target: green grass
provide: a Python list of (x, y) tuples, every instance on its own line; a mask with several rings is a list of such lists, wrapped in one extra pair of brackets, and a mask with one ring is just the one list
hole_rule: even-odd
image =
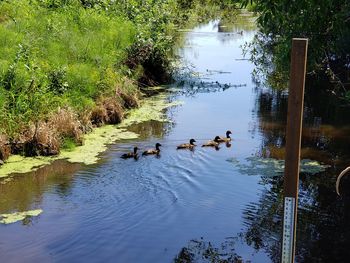
[(67, 137), (69, 138), (65, 138), (61, 146), (62, 149), (68, 151), (72, 151), (76, 148), (76, 144), (75, 139)]
[(96, 99), (103, 93), (113, 89), (121, 77), (122, 62), (126, 59), (126, 50), (134, 41), (136, 30), (133, 23), (120, 16), (111, 15), (91, 9), (86, 9), (81, 6), (73, 5), (58, 9), (49, 9), (28, 1), (15, 0), (10, 2), (0, 2), (0, 16), (2, 20), (0, 27), (0, 102), (1, 116), (0, 131), (12, 134), (14, 130), (6, 124), (8, 119), (14, 118), (20, 131), (22, 126), (40, 116), (44, 117), (57, 106), (67, 104), (79, 110), (93, 106)]
[[(159, 81), (165, 81), (170, 68), (173, 51), (177, 35), (176, 30), (194, 17), (206, 16), (201, 11), (204, 3), (210, 5), (212, 10), (218, 10), (224, 4), (217, 0), (200, 1), (196, 0), (185, 1), (181, 0), (147, 0), (141, 1), (131, 0), (121, 1), (99, 0), (0, 0), (0, 134), (6, 134), (10, 141), (20, 137), (33, 126), (49, 119), (51, 114), (56, 112), (60, 108), (70, 108), (87, 125), (86, 118), (101, 98), (115, 98), (116, 87), (124, 94), (133, 96), (139, 92), (135, 82), (146, 75), (159, 77)], [(115, 99), (123, 105), (121, 97)], [(71, 147), (71, 142), (67, 141), (64, 146), (68, 143), (67, 147)]]

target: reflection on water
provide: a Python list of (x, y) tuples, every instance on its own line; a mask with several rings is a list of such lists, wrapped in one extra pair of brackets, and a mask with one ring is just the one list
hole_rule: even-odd
[[(96, 165), (87, 166), (59, 161), (32, 173), (0, 180), (0, 214), (40, 208), (44, 211), (39, 217), (25, 220), (23, 224), (0, 225), (0, 261), (13, 262), (25, 258), (27, 262), (173, 262), (259, 262), (278, 262), (280, 253), (282, 194), (283, 178), (278, 174), (267, 176), (259, 172), (249, 176), (241, 169), (236, 169), (229, 160), (244, 162), (253, 158), (268, 157), (283, 159), (284, 155), (287, 93), (257, 86), (250, 75), (255, 66), (243, 58), (241, 45), (253, 38), (256, 30), (248, 15), (232, 25), (223, 21), (215, 21), (198, 27), (186, 34), (184, 47), (178, 51), (188, 69), (178, 77), (178, 82), (170, 86), (169, 98), (184, 101), (184, 105), (166, 109), (171, 122), (151, 121), (131, 126), (130, 130), (141, 135), (137, 140), (126, 140), (110, 146)], [(349, 135), (350, 130), (348, 109), (331, 100), (325, 100), (325, 96), (310, 91), (305, 98), (305, 128), (303, 132), (303, 158), (309, 158), (330, 165), (325, 172), (314, 174), (302, 173), (300, 179), (300, 195), (297, 237), (297, 262), (346, 262), (350, 252), (350, 178), (343, 178), (341, 190), (344, 197), (337, 197), (335, 190), (335, 176), (349, 161)], [(195, 138), (199, 145), (218, 135), (224, 136), (227, 129), (233, 130), (233, 141), (226, 147), (223, 143), (218, 150), (198, 147), (193, 151), (177, 151), (176, 145), (187, 142), (191, 138)], [(123, 161), (119, 156), (136, 146), (142, 149), (152, 147), (159, 141), (162, 145), (160, 157), (151, 156)]]
[[(338, 113), (330, 116), (328, 111), (323, 110), (325, 105), (318, 100), (313, 100), (316, 95), (311, 94), (316, 91), (310, 87), (311, 91), (305, 97), (305, 109), (302, 136), (302, 158), (314, 159), (329, 164), (336, 164), (342, 167), (347, 166), (350, 156), (350, 149), (348, 146), (350, 142), (350, 119), (346, 117), (350, 115), (350, 108), (342, 105), (340, 101), (328, 101), (328, 104), (333, 103), (330, 107), (332, 113)], [(256, 115), (258, 122), (254, 124), (251, 130), (253, 134), (260, 133), (264, 136), (261, 144), (260, 153), (265, 157), (271, 157), (280, 159), (284, 159), (285, 133), (287, 106), (288, 95), (282, 91), (263, 90), (259, 89), (257, 93), (256, 108), (254, 114)], [(341, 122), (338, 116), (343, 116)]]
[(43, 167), (34, 172), (29, 173), (25, 175), (15, 175), (11, 176), (10, 180), (6, 179), (2, 179), (3, 184), (0, 184), (0, 214), (15, 211), (26, 211), (31, 209), (35, 206), (40, 205), (44, 194), (48, 191), (53, 191), (58, 195), (69, 195), (70, 190), (73, 180), (72, 176), (81, 168), (81, 164), (71, 164), (65, 161), (59, 160), (48, 166)]

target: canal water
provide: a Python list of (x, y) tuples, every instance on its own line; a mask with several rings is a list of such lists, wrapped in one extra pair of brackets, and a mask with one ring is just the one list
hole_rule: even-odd
[[(140, 139), (117, 142), (110, 146), (97, 164), (87, 166), (60, 161), (28, 174), (15, 176), (12, 181), (0, 183), (0, 214), (41, 208), (43, 212), (40, 216), (26, 219), (18, 223), (0, 226), (0, 262), (174, 262), (219, 262), (225, 258), (233, 262), (241, 257), (246, 262), (278, 262), (280, 253), (281, 209), (281, 191), (283, 183), (280, 174), (273, 171), (259, 170), (258, 160), (283, 159), (285, 136), (287, 94), (256, 82), (251, 76), (255, 65), (243, 57), (242, 46), (253, 39), (256, 30), (252, 16), (242, 16), (237, 23), (230, 25), (213, 21), (184, 33), (184, 43), (178, 52), (182, 60), (183, 70), (178, 74), (176, 83), (170, 85), (169, 99), (183, 101), (181, 105), (168, 109), (166, 113), (171, 123), (152, 121), (133, 126), (129, 129), (140, 134)], [(302, 156), (330, 166), (322, 173), (301, 173), (297, 253), (298, 262), (345, 262), (349, 257), (350, 237), (350, 221), (349, 180), (345, 178), (342, 185), (343, 197), (337, 197), (334, 186), (336, 175), (349, 161), (349, 131), (348, 110), (344, 107), (335, 107), (313, 94), (306, 94), (305, 126)], [(137, 146), (142, 149), (152, 147), (157, 141), (162, 144), (160, 157), (152, 156), (126, 160), (121, 159), (120, 155)], [(231, 130), (233, 139), (230, 145), (222, 144), (219, 149), (199, 147), (201, 144), (217, 135), (225, 135), (226, 130)], [(198, 146), (194, 151), (176, 150), (176, 145), (187, 141), (191, 138), (196, 139)]]

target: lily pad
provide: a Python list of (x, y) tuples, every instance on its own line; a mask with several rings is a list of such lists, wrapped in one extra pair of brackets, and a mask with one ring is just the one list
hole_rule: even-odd
[(0, 214), (0, 223), (3, 224), (8, 224), (15, 223), (19, 221), (23, 220), (28, 217), (40, 216), (39, 215), (44, 211), (40, 209), (36, 209), (38, 210), (33, 210), (21, 212), (17, 212), (10, 214)]

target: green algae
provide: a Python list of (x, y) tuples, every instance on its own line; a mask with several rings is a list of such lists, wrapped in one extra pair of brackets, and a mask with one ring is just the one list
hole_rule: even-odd
[(163, 122), (169, 122), (169, 120), (164, 112), (165, 109), (175, 106), (181, 105), (184, 103), (180, 101), (168, 102), (167, 100), (167, 96), (163, 94), (145, 99), (140, 107), (136, 109), (133, 109), (128, 112), (128, 116), (118, 127), (127, 127), (131, 125), (153, 120)]
[(33, 171), (34, 171), (45, 165), (47, 165), (51, 163), (54, 158), (50, 157), (25, 157), (17, 155), (11, 155), (4, 165), (1, 166), (0, 171), (0, 178), (5, 177), (13, 173), (27, 173)]
[(84, 144), (75, 148), (74, 150), (70, 151), (62, 151), (60, 155), (56, 158), (63, 159), (67, 159), (67, 161), (74, 163), (83, 163), (89, 165), (96, 163), (99, 159), (99, 154), (103, 152), (107, 149), (107, 145), (119, 140), (134, 139), (138, 138), (138, 134), (128, 131), (124, 129), (116, 128), (116, 126), (111, 125), (107, 125), (100, 128), (95, 129), (90, 133), (84, 136)]
[(40, 209), (36, 209), (38, 210), (33, 210), (21, 212), (17, 212), (10, 214), (0, 214), (0, 224), (8, 224), (15, 223), (22, 220), (26, 219), (27, 217), (31, 217), (38, 216), (44, 211)]
[(73, 150), (62, 150), (60, 155), (52, 157), (25, 157), (17, 155), (12, 155), (0, 169), (0, 178), (9, 176), (10, 174), (17, 173), (26, 173), (37, 170), (43, 166), (51, 164), (55, 160), (65, 159), (69, 162), (74, 163), (82, 163), (89, 165), (96, 163), (99, 159), (98, 156), (107, 149), (107, 145), (119, 140), (134, 139), (138, 138), (137, 134), (117, 127), (112, 125), (107, 125), (100, 128), (94, 129), (91, 133), (84, 135), (84, 145), (75, 147)]
[[(238, 168), (238, 169), (241, 174), (252, 175), (275, 176), (280, 175), (284, 173), (285, 164), (284, 160), (279, 160), (271, 158), (247, 157), (244, 162), (241, 162), (235, 158), (228, 159), (227, 161), (232, 162), (234, 166)], [(300, 173), (305, 173), (314, 175), (315, 174), (323, 172), (329, 167), (329, 165), (325, 165), (313, 160), (308, 159), (304, 159), (300, 161)]]

